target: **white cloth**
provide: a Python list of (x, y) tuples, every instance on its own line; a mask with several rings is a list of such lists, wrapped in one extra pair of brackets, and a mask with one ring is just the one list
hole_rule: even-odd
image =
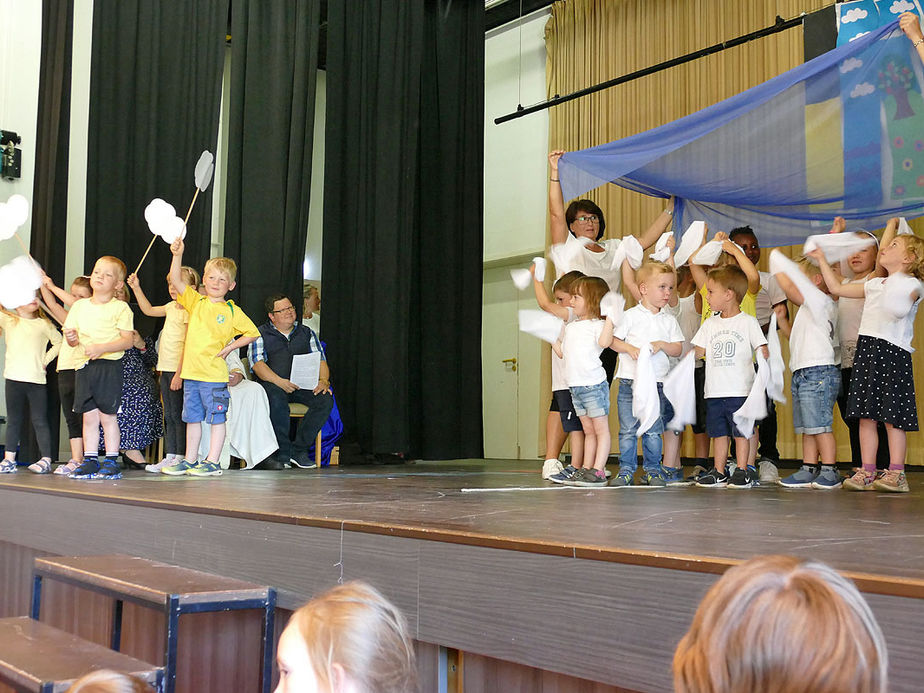
[(674, 263), (678, 268), (686, 263), (690, 257), (702, 244), (705, 237), (706, 229), (704, 221), (693, 221), (681, 237), (681, 241), (674, 254)]
[[(914, 351), (911, 344), (916, 313), (921, 301), (920, 283), (916, 280), (918, 297), (907, 312), (901, 318), (896, 318), (892, 310), (886, 308), (888, 300), (896, 301), (901, 293), (911, 294), (911, 286), (905, 279), (907, 275), (896, 273), (885, 279), (879, 277), (870, 279), (864, 283), (865, 302), (858, 333), (883, 339), (911, 353)], [(887, 286), (890, 282), (898, 288), (887, 291)], [(907, 294), (903, 300), (909, 300)]]
[(741, 437), (749, 438), (753, 434), (755, 422), (766, 418), (768, 413), (766, 400), (767, 390), (767, 384), (769, 380), (769, 366), (766, 359), (760, 353), (757, 358), (757, 372), (744, 403), (732, 416)]
[(600, 312), (603, 317), (609, 317), (611, 321), (614, 325), (618, 325), (623, 318), (625, 301), (624, 297), (620, 294), (609, 291), (601, 298), (600, 305)]
[(542, 340), (553, 344), (561, 337), (562, 329), (564, 323), (561, 319), (542, 310), (518, 310), (519, 330), (532, 335)]
[(547, 263), (544, 257), (533, 257), (533, 263), (535, 267), (534, 271), (535, 277), (538, 281), (542, 282), (545, 280), (545, 276), (547, 265)]
[(666, 262), (670, 256), (670, 249), (667, 244), (674, 234), (668, 231), (663, 233), (656, 242), (655, 248), (651, 255), (651, 259), (660, 262)]
[(558, 277), (574, 269), (580, 271), (586, 275), (599, 277), (606, 281), (610, 289), (617, 293), (621, 291), (621, 261), (616, 267), (612, 266), (614, 256), (622, 244), (620, 239), (611, 239), (601, 240), (596, 243), (604, 249), (600, 253), (586, 247), (594, 242), (585, 238), (578, 238), (569, 233), (565, 243), (552, 246), (549, 252), (550, 257), (555, 265)]
[[(866, 298), (856, 298), (840, 297), (837, 302), (840, 351), (842, 368), (852, 368), (863, 310)], [(844, 279), (841, 284), (849, 284), (864, 283), (866, 279)]]
[[(644, 351), (653, 341), (676, 342), (683, 343), (684, 337), (677, 320), (668, 312), (663, 309), (655, 313), (640, 304), (624, 312), (622, 320), (614, 332), (614, 336)], [(648, 357), (651, 363), (651, 367), (657, 382), (662, 382), (669, 371), (671, 366), (668, 356), (663, 351), (659, 352)], [(632, 379), (636, 378), (636, 361), (627, 354), (621, 354), (618, 363), (616, 378)]]
[(705, 383), (705, 398), (747, 396), (754, 380), (753, 355), (755, 349), (767, 343), (755, 317), (742, 312), (730, 318), (723, 318), (719, 315), (713, 316), (704, 321), (692, 341), (694, 345), (705, 349), (706, 366)]
[[(241, 382), (230, 388), (230, 403), (227, 416), (226, 435), (219, 462), (223, 469), (228, 469), (231, 454), (245, 461), (245, 468), (250, 469), (268, 457), (279, 448), (271, 422), (269, 405), (265, 390), (260, 384), (249, 380), (245, 377)], [(210, 440), (210, 426), (203, 423), (199, 452), (201, 459), (205, 459), (208, 455)], [(226, 359), (230, 371), (244, 373), (243, 365), (235, 349)]]
[(828, 316), (828, 304), (833, 303), (830, 298), (813, 283), (797, 264), (787, 257), (780, 251), (775, 249), (770, 253), (770, 270), (775, 274), (783, 274), (789, 278), (802, 295), (803, 305), (819, 318)]
[(786, 398), (784, 392), (784, 373), (785, 369), (777, 326), (776, 314), (772, 314), (767, 336), (767, 344), (769, 356), (768, 362), (770, 371), (770, 375), (767, 387), (767, 393), (775, 402), (786, 403)]
[(636, 434), (639, 438), (651, 428), (660, 417), (660, 400), (657, 389), (657, 383), (652, 363), (650, 346), (646, 344), (640, 348), (636, 372), (636, 377), (633, 384), (633, 397), (632, 408), (633, 416), (640, 422)]
[(596, 385), (606, 380), (606, 374), (599, 357), (603, 349), (599, 345), (599, 340), (605, 321), (597, 319), (583, 319), (566, 324), (562, 341), (562, 351), (564, 356), (565, 374), (566, 383), (569, 387), (588, 386)]
[[(551, 365), (552, 387), (552, 391), (560, 390), (564, 390), (568, 388), (565, 377), (564, 366), (564, 362), (563, 358), (558, 356), (553, 349), (551, 356)], [(572, 309), (568, 308), (569, 317), (566, 323), (574, 320), (574, 314)], [(559, 334), (560, 337), (560, 329)]]
[(642, 264), (644, 257), (644, 250), (635, 236), (627, 236), (622, 239), (622, 247), (625, 253), (625, 257), (629, 262), (630, 267), (636, 271)]
[(897, 235), (914, 235), (913, 231), (910, 227), (905, 217), (900, 217), (898, 226), (897, 231)]
[[(803, 255), (820, 248), (826, 259), (831, 265), (843, 260), (871, 245), (875, 245), (876, 239), (865, 234), (847, 233), (814, 234), (807, 238), (803, 248)], [(808, 259), (814, 262), (813, 258)]]
[(668, 374), (663, 383), (663, 393), (671, 404), (674, 411), (674, 417), (670, 422), (666, 422), (666, 426), (669, 430), (682, 431), (687, 424), (696, 423), (696, 407), (694, 382), (695, 356), (693, 352), (689, 351)]
[(722, 247), (723, 243), (719, 241), (709, 241), (698, 251), (693, 259), (694, 264), (705, 266), (710, 266), (715, 264), (722, 252)]
[(517, 268), (510, 270), (511, 278), (516, 288), (522, 291), (528, 288), (532, 282), (532, 275), (528, 269)]

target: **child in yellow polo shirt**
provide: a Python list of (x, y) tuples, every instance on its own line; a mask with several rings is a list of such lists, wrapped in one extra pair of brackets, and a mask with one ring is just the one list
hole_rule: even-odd
[[(259, 331), (243, 311), (224, 296), (235, 287), (236, 263), (228, 257), (211, 258), (205, 265), (203, 276), (204, 297), (185, 281), (182, 272), (183, 241), (179, 239), (171, 247), (173, 257), (169, 277), (178, 294), (177, 301), (189, 314), (189, 323), (184, 347), (181, 374), (183, 381), (183, 421), (187, 423), (185, 458), (161, 469), (162, 473), (169, 475), (216, 476), (222, 473), (218, 460), (225, 437), (225, 423), (230, 396), (228, 388), (229, 373), (225, 357), (234, 350), (249, 344), (259, 338)], [(210, 443), (208, 459), (197, 463), (202, 420), (210, 425)]]
[[(77, 300), (71, 307), (64, 324), (64, 337), (71, 347), (83, 347), (74, 355), (75, 381), (74, 411), (83, 414), (84, 461), (70, 476), (74, 478), (98, 478), (115, 479), (122, 478), (117, 458), (120, 447), (120, 435), (117, 418), (122, 392), (122, 355), (133, 345), (133, 316), (127, 303), (114, 298), (116, 290), (123, 286), (126, 272), (124, 262), (112, 256), (102, 256), (95, 264), (90, 277), (91, 298)], [(98, 460), (100, 424), (103, 428), (106, 455), (102, 465)]]

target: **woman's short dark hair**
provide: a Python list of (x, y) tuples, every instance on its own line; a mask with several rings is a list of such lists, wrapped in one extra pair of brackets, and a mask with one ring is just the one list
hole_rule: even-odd
[(568, 207), (565, 214), (566, 223), (569, 228), (576, 218), (581, 212), (592, 214), (598, 217), (599, 221), (599, 226), (596, 240), (600, 240), (603, 237), (605, 229), (605, 220), (603, 212), (598, 205), (591, 200), (587, 199), (579, 199), (571, 202)]

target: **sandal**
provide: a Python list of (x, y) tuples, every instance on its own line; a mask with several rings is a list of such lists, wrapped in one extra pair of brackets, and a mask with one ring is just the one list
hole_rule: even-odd
[(13, 460), (4, 459), (0, 464), (0, 473), (15, 473), (17, 470), (17, 466), (15, 461)]
[(43, 458), (33, 464), (28, 466), (28, 470), (34, 473), (39, 474), (47, 474), (52, 472), (51, 463), (47, 458)]

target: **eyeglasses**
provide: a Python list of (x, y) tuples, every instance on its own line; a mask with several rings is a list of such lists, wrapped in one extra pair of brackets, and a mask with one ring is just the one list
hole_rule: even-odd
[(295, 309), (294, 307), (290, 305), (290, 306), (277, 310), (270, 311), (272, 315), (273, 314), (277, 314), (284, 313), (291, 311), (294, 313)]
[(599, 218), (593, 214), (589, 216), (580, 216), (576, 217), (575, 221), (584, 222), (595, 223), (599, 223)]

